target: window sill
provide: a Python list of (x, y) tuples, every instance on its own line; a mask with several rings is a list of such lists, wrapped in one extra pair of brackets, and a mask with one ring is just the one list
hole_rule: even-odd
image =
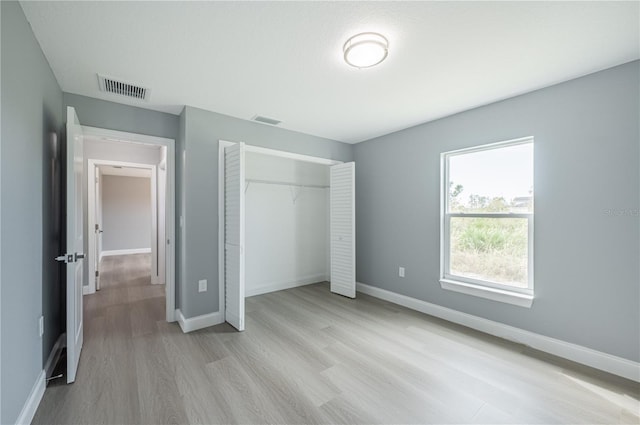
[(479, 297), (505, 303), (527, 308), (531, 308), (534, 299), (533, 295), (526, 294), (471, 284), (448, 279), (440, 279), (440, 286), (444, 289)]

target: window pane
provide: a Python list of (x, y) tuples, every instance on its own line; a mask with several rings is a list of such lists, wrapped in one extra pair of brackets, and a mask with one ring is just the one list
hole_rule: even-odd
[(450, 274), (463, 277), (492, 282), (518, 287), (527, 288), (528, 284), (528, 220), (524, 218), (488, 218), (466, 217), (450, 217)]
[(521, 144), (468, 153), (455, 154), (449, 155), (449, 212), (489, 212), (493, 213), (508, 212), (520, 213), (527, 212), (533, 212), (533, 143)]

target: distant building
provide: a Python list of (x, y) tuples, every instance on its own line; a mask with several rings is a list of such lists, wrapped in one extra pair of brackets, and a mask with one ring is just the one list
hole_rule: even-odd
[(533, 201), (533, 196), (520, 196), (522, 197), (517, 197), (513, 199), (510, 208), (510, 212), (515, 213), (524, 213), (532, 211)]

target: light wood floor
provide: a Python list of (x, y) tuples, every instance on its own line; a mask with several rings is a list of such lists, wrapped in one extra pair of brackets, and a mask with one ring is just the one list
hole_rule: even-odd
[(565, 361), (363, 295), (353, 300), (330, 294), (326, 283), (247, 298), (246, 332), (238, 333), (225, 324), (184, 335), (177, 324), (164, 322), (164, 287), (150, 285), (148, 255), (108, 257), (103, 266), (102, 291), (85, 298), (85, 341), (76, 383), (70, 386), (58, 384), (49, 385), (33, 423), (158, 424), (162, 423), (225, 424), (276, 423), (280, 424), (477, 423), (639, 423), (640, 385)]

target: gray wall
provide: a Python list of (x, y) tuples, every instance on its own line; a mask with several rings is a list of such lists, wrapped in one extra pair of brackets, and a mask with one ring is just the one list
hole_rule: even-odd
[[(598, 73), (355, 145), (357, 222), (357, 280), (364, 283), (635, 361), (640, 361), (640, 246), (639, 103), (640, 63), (636, 61)], [(439, 284), (439, 230), (440, 152), (516, 138), (535, 136), (535, 299), (531, 310), (443, 290)], [(406, 278), (397, 277), (398, 265), (406, 266)]]
[(75, 108), (81, 125), (155, 136), (176, 139), (178, 134), (178, 116), (166, 113), (131, 106), (64, 92), (63, 97), (64, 107), (71, 106)]
[[(218, 140), (241, 141), (248, 144), (321, 157), (347, 161), (353, 159), (353, 146), (346, 144), (235, 118), (187, 106), (184, 111), (184, 147), (186, 151), (186, 162), (182, 171), (184, 175), (184, 209), (180, 212), (185, 216), (184, 229), (184, 263), (181, 270), (184, 277), (177, 289), (181, 310), (186, 318), (218, 311), (218, 192)], [(198, 293), (198, 283), (200, 279), (208, 279), (208, 292)]]
[[(58, 217), (51, 213), (57, 197), (55, 176), (59, 176), (58, 148), (53, 147), (51, 141), (53, 134), (59, 140), (62, 123), (62, 93), (18, 3), (2, 1), (0, 5), (1, 11), (2, 120), (1, 139), (1, 249), (2, 253), (1, 284), (1, 378), (0, 423), (13, 423), (17, 418), (43, 366), (43, 362), (60, 333), (60, 266), (52, 259), (57, 254), (60, 232)], [(38, 318), (45, 315), (45, 339), (40, 339), (38, 332)]]
[(103, 238), (103, 251), (133, 249), (151, 248), (151, 219), (152, 215), (151, 204), (151, 178), (108, 175), (102, 175), (102, 202)]

